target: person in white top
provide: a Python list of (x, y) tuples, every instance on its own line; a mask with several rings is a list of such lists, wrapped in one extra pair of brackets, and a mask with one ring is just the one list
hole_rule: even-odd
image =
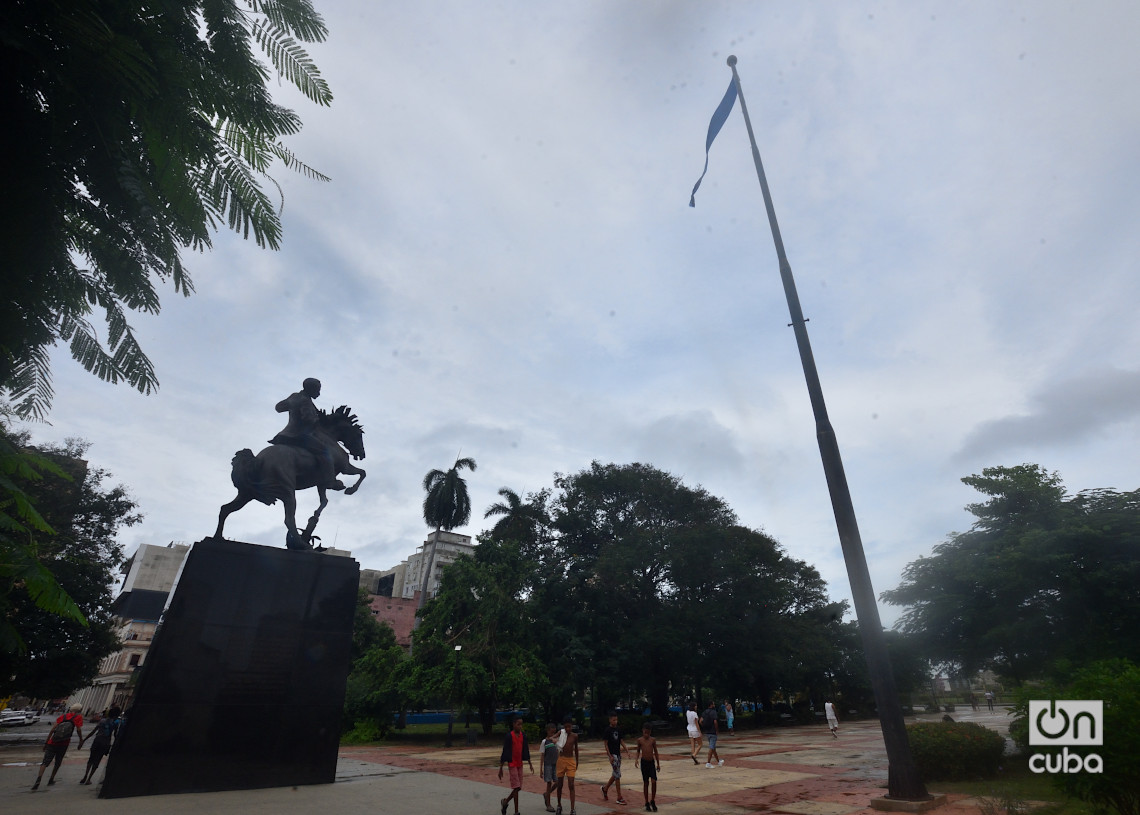
[(695, 765), (700, 765), (697, 756), (701, 750), (702, 740), (696, 703), (695, 701), (689, 704), (689, 709), (686, 713), (686, 718), (687, 734), (690, 739), (691, 745), (691, 757)]
[(838, 721), (834, 706), (831, 701), (825, 701), (825, 713), (828, 725), (833, 737), (837, 739)]

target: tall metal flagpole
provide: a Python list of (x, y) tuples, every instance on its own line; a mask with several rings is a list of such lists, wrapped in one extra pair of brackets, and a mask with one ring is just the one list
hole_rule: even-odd
[(828, 417), (826, 407), (790, 265), (786, 256), (771, 196), (736, 68), (737, 58), (729, 55), (727, 63), (731, 69), (751, 145), (753, 157), (777, 253), (781, 276), (816, 424), (817, 438), (845, 562), (851, 584), (853, 599), (889, 761), (888, 797), (912, 801), (930, 799), (912, 757), (883, 634), (879, 614), (836, 437)]

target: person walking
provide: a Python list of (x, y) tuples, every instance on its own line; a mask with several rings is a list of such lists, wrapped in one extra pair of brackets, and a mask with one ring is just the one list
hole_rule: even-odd
[(546, 787), (543, 795), (545, 804), (545, 808), (548, 813), (554, 813), (555, 809), (551, 802), (551, 796), (556, 786), (556, 770), (559, 751), (558, 742), (558, 725), (549, 722), (546, 727), (546, 738), (541, 742), (540, 749), (542, 765), (542, 777)]
[(695, 701), (690, 703), (689, 709), (686, 713), (686, 727), (691, 746), (690, 755), (695, 765), (699, 765), (698, 755), (702, 744), (699, 722), (699, 716), (696, 709), (697, 705)]
[(616, 711), (611, 711), (609, 718), (609, 723), (603, 735), (603, 748), (611, 767), (611, 776), (607, 782), (600, 787), (603, 799), (608, 801), (608, 790), (611, 785), (615, 785), (616, 793), (615, 803), (625, 806), (627, 802), (623, 799), (621, 789), (621, 752), (624, 751), (628, 756), (629, 752), (622, 739), (620, 729), (618, 725), (618, 715)]
[(831, 733), (835, 739), (837, 739), (838, 719), (833, 702), (829, 700), (825, 702), (825, 713), (828, 726)]
[(642, 728), (642, 735), (637, 741), (637, 750), (635, 754), (635, 769), (640, 765), (643, 781), (643, 795), (645, 799), (645, 811), (657, 812), (655, 800), (657, 788), (657, 773), (660, 769), (660, 759), (655, 738), (652, 737), (652, 725), (647, 721)]
[(53, 785), (57, 774), (73, 734), (78, 734), (81, 745), (83, 740), (82, 732), (83, 718), (81, 714), (82, 706), (77, 703), (70, 706), (69, 712), (58, 717), (55, 724), (49, 732), (44, 748), (44, 756), (36, 779), (32, 787), (33, 791), (39, 788), (42, 777), (48, 765), (54, 761), (54, 766), (49, 778), (48, 785)]
[(731, 701), (726, 699), (724, 704), (726, 716), (726, 727), (728, 735), (733, 735), (734, 711)]
[(564, 718), (563, 731), (564, 741), (561, 748), (556, 767), (557, 781), (557, 800), (556, 815), (562, 815), (562, 794), (564, 782), (568, 785), (570, 804), (570, 815), (576, 815), (575, 808), (575, 777), (579, 759), (579, 740), (577, 734), (573, 730), (573, 720), (569, 715)]
[(522, 717), (515, 715), (512, 728), (506, 735), (503, 745), (498, 773), (498, 778), (502, 780), (504, 763), (508, 766), (511, 792), (508, 796), (500, 801), (501, 807), (501, 815), (506, 815), (509, 802), (514, 800), (514, 814), (518, 815), (519, 809), (518, 797), (522, 787), (522, 770), (524, 760), (529, 766), (533, 775), (534, 770), (530, 755), (527, 737), (521, 728), (523, 724)]
[(706, 762), (706, 769), (724, 765), (724, 761), (720, 759), (716, 748), (718, 735), (718, 718), (714, 703), (710, 701), (707, 708), (701, 718), (701, 728), (709, 745), (708, 756)]
[[(116, 706), (112, 706), (104, 717), (94, 724), (89, 751), (89, 758), (84, 775), (79, 783), (90, 785), (97, 770), (104, 756), (110, 751), (113, 740), (119, 728), (121, 710)], [(84, 740), (81, 738), (77, 749), (82, 749)]]

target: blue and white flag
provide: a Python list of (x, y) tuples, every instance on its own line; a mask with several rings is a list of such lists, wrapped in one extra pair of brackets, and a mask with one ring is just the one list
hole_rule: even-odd
[(693, 188), (690, 200), (689, 207), (695, 207), (695, 194), (699, 188), (707, 171), (709, 151), (713, 142), (726, 121), (733, 107), (737, 97), (737, 90), (734, 78), (730, 84), (721, 102), (715, 111), (711, 119), (706, 140), (706, 159), (703, 172)]

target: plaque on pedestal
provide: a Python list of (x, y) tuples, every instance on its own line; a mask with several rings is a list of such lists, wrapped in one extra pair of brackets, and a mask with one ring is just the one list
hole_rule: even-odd
[(111, 754), (100, 798), (330, 783), (334, 781), (359, 575), (358, 563), (350, 558), (207, 538), (194, 544), (141, 671), (134, 699)]

